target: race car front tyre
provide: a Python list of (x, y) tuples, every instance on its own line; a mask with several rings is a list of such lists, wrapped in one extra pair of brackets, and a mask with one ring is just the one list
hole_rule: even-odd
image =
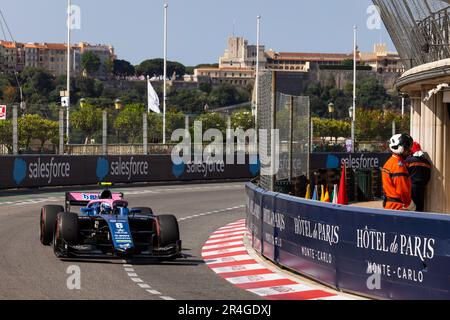
[(159, 228), (159, 246), (164, 247), (176, 244), (180, 240), (179, 227), (178, 222), (175, 216), (171, 215), (161, 215), (157, 217)]
[(141, 211), (140, 215), (150, 216), (154, 216), (153, 210), (151, 208), (147, 207), (137, 207), (132, 209), (136, 210), (140, 210)]
[(40, 240), (42, 244), (47, 246), (50, 245), (53, 239), (53, 233), (57, 215), (61, 212), (64, 212), (64, 207), (56, 205), (49, 205), (42, 207), (40, 217)]
[(70, 245), (76, 245), (78, 240), (78, 214), (68, 212), (58, 213), (56, 221), (54, 235), (53, 246), (54, 252), (56, 256), (62, 258), (71, 256), (70, 251)]

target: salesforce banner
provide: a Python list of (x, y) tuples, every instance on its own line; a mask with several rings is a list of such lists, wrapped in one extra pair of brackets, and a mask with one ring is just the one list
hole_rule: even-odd
[(310, 170), (323, 169), (340, 169), (344, 163), (347, 169), (361, 170), (362, 169), (375, 169), (383, 167), (385, 163), (391, 155), (390, 153), (357, 153), (353, 154), (349, 153), (312, 153), (310, 156)]
[(103, 181), (122, 183), (168, 181), (182, 181), (228, 179), (250, 179), (259, 173), (259, 166), (247, 164), (227, 164), (222, 161), (189, 163), (176, 165), (173, 164), (170, 155), (157, 155), (101, 156), (4, 156), (0, 157), (0, 188), (19, 188), (94, 184)]
[(251, 239), (254, 248), (263, 255), (281, 265), (340, 290), (359, 293), (369, 297), (388, 299), (450, 299), (450, 216), (437, 214), (424, 214), (405, 212), (399, 212), (343, 206), (322, 203), (264, 191), (249, 183), (247, 187), (248, 202), (247, 207), (247, 224), (252, 234)]

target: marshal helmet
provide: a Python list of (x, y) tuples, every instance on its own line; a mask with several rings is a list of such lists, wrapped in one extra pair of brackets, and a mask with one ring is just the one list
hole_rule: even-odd
[(414, 141), (412, 137), (410, 135), (406, 134), (397, 134), (392, 137), (389, 141), (389, 147), (391, 151), (395, 154), (399, 155), (403, 155), (405, 152), (409, 152), (413, 146)]

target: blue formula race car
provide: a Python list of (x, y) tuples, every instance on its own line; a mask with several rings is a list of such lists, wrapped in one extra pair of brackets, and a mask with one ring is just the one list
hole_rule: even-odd
[[(147, 207), (128, 208), (128, 202), (124, 200), (122, 193), (112, 193), (108, 188), (99, 194), (93, 193), (67, 192), (65, 207), (57, 205), (46, 205), (41, 209), (40, 220), (40, 240), (43, 245), (51, 245), (56, 256), (60, 258), (67, 258), (89, 256), (122, 257), (152, 257), (164, 260), (172, 260), (181, 256), (181, 243), (177, 219), (172, 215), (154, 215), (152, 209)], [(82, 207), (79, 213), (70, 212), (72, 206)]]

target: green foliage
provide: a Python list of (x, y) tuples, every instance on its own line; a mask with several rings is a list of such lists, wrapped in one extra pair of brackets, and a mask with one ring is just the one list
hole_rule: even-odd
[(384, 87), (380, 84), (378, 80), (374, 78), (367, 78), (357, 84), (357, 90), (358, 104), (363, 107), (367, 109), (368, 108), (382, 108), (384, 105), (389, 104), (390, 100), (388, 95)]
[(410, 125), (409, 115), (405, 115), (403, 118), (399, 112), (378, 110), (357, 110), (356, 136), (359, 141), (387, 141), (392, 135), (392, 130), (393, 122), (397, 123), (396, 124), (397, 133), (409, 133)]
[(11, 86), (12, 86), (12, 84), (11, 80), (9, 76), (4, 74), (0, 74), (0, 100), (4, 100), (4, 97), (3, 93), (5, 90), (7, 88)]
[(113, 74), (120, 77), (124, 77), (131, 76), (135, 75), (136, 71), (134, 66), (129, 62), (125, 60), (119, 60), (115, 59), (113, 63)]
[(229, 84), (224, 84), (213, 88), (208, 84), (202, 84), (199, 90), (177, 89), (169, 92), (168, 97), (168, 105), (173, 108), (180, 110), (186, 113), (195, 114), (203, 112), (206, 104), (211, 108), (216, 108), (228, 106), (250, 101), (251, 95), (250, 91), (245, 88), (236, 87)]
[[(339, 119), (344, 119), (349, 117), (349, 109), (353, 103), (353, 84), (350, 82), (345, 85), (343, 90), (340, 90), (330, 83), (323, 85), (319, 83), (309, 85), (303, 93), (310, 97), (310, 101), (311, 111), (314, 116), (323, 118), (330, 117), (328, 113), (328, 103), (333, 102), (335, 106), (335, 112), (332, 117)], [(368, 77), (358, 81), (357, 86), (357, 108), (367, 110), (373, 109), (392, 108), (400, 109), (399, 100), (396, 93), (389, 94), (378, 80), (372, 77)]]
[[(395, 111), (369, 110), (357, 109), (356, 136), (357, 141), (387, 141), (392, 135), (392, 123), (395, 121), (398, 134), (399, 133), (409, 133), (409, 114), (402, 117), (400, 113)], [(349, 138), (351, 134), (351, 121), (334, 120), (314, 117), (313, 119), (314, 129), (314, 136), (324, 138), (331, 137), (337, 139), (341, 137)]]
[(46, 141), (50, 141), (54, 139), (58, 136), (59, 128), (58, 123), (56, 122), (45, 119), (36, 114), (28, 114), (23, 116), (18, 119), (18, 127), (19, 145), (26, 150), (29, 150), (32, 139), (37, 139), (41, 141), (41, 151)]
[(59, 137), (59, 126), (58, 122), (49, 120), (47, 119), (41, 119), (41, 123), (40, 124), (39, 129), (34, 137), (35, 138), (40, 140), (41, 142), (41, 151), (43, 150), (44, 146), (44, 144), (48, 141), (54, 144), (56, 144)]
[(103, 92), (103, 83), (99, 80), (87, 77), (79, 77), (75, 78), (75, 87), (74, 94), (76, 95), (77, 99), (77, 100), (83, 98), (97, 98), (101, 96)]
[[(146, 60), (142, 62), (136, 68), (136, 74), (141, 75), (153, 77), (154, 76), (162, 76), (164, 73), (164, 60), (159, 58), (155, 59)], [(174, 72), (175, 72), (177, 76), (183, 76), (186, 72), (186, 68), (183, 64), (176, 62), (171, 61), (167, 61), (167, 77), (171, 77)]]
[(6, 104), (10, 104), (16, 101), (17, 93), (17, 91), (15, 87), (11, 86), (5, 86), (2, 92), (3, 101), (4, 100)]
[(11, 120), (3, 120), (5, 121), (0, 121), (0, 144), (4, 145), (9, 149), (7, 150), (12, 150), (12, 136), (13, 128)]
[(217, 129), (221, 131), (223, 133), (225, 133), (226, 129), (226, 123), (222, 116), (220, 114), (212, 112), (213, 113), (206, 113), (202, 114), (195, 119), (195, 121), (201, 121), (202, 123), (202, 128), (203, 132), (205, 132), (210, 129)]
[(101, 61), (99, 57), (94, 53), (90, 51), (87, 51), (82, 55), (81, 60), (81, 65), (83, 69), (87, 74), (91, 74), (97, 72), (99, 69), (101, 65)]
[[(148, 141), (151, 143), (162, 143), (163, 139), (163, 115), (151, 112), (148, 116)], [(182, 112), (174, 110), (169, 110), (166, 114), (166, 136), (168, 141), (170, 141), (173, 132), (177, 129), (185, 129), (185, 116)]]
[(22, 84), (23, 90), (24, 99), (29, 103), (44, 103), (49, 102), (49, 96), (51, 92), (55, 89), (55, 79), (50, 73), (43, 69), (35, 68), (26, 68), (20, 75), (20, 80)]
[(215, 87), (211, 92), (208, 99), (208, 104), (212, 107), (216, 108), (217, 107), (224, 107), (246, 102), (251, 100), (251, 94), (248, 90), (233, 86), (229, 84), (222, 84), (222, 85)]
[(204, 82), (199, 84), (199, 90), (207, 94), (210, 94), (212, 90), (212, 85), (210, 83)]
[(314, 136), (317, 137), (323, 137), (321, 138), (331, 137), (337, 140), (338, 138), (343, 137), (349, 137), (351, 134), (351, 127), (350, 123), (345, 121), (328, 119), (318, 118), (313, 118), (314, 130)]
[(88, 105), (76, 111), (71, 113), (71, 123), (73, 127), (77, 129), (82, 131), (85, 137), (85, 143), (88, 144), (88, 141), (93, 138), (93, 137), (102, 127), (102, 110), (92, 105)]
[(146, 110), (144, 104), (129, 104), (121, 111), (114, 122), (114, 128), (119, 131), (123, 135), (128, 136), (128, 143), (134, 144), (142, 133), (143, 114)]
[(204, 92), (197, 90), (179, 89), (173, 91), (169, 93), (168, 98), (168, 104), (169, 106), (183, 111), (187, 113), (195, 113), (203, 109), (205, 105), (208, 101), (208, 95)]
[(255, 127), (255, 119), (251, 111), (247, 110), (238, 110), (233, 113), (231, 117), (231, 125), (233, 129), (241, 128), (245, 131), (247, 130)]

